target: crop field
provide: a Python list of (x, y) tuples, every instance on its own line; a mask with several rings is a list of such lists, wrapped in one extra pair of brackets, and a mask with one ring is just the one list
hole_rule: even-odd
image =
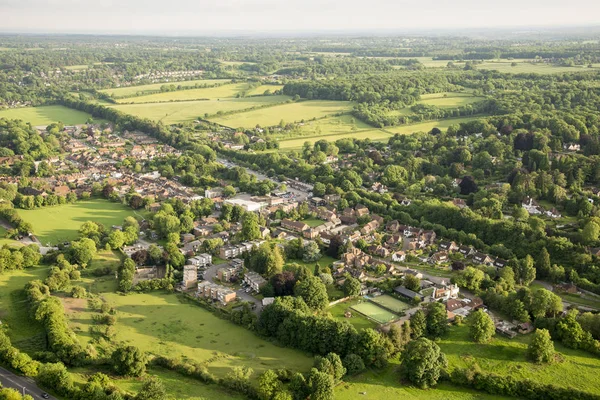
[(19, 215), (26, 221), (32, 224), (35, 236), (44, 244), (49, 243), (56, 244), (65, 241), (70, 241), (78, 237), (78, 231), (82, 224), (87, 221), (93, 221), (101, 223), (109, 228), (113, 225), (122, 225), (124, 218), (128, 216), (134, 216), (133, 210), (119, 203), (115, 203), (100, 199), (94, 199), (85, 201), (79, 201), (75, 203), (29, 210), (18, 210)]
[(391, 127), (383, 128), (388, 132), (392, 134), (398, 133), (401, 134), (409, 134), (417, 132), (428, 132), (436, 127), (443, 130), (448, 128), (449, 126), (471, 121), (476, 120), (481, 118), (481, 116), (476, 117), (469, 117), (446, 119), (445, 120), (429, 121), (413, 124), (406, 125), (402, 125)]
[(381, 306), (386, 308), (394, 312), (401, 312), (410, 308), (408, 304), (388, 295), (380, 295), (382, 296), (377, 296), (369, 299), (374, 303)]
[(178, 91), (157, 93), (142, 96), (118, 99), (117, 102), (122, 103), (141, 103), (160, 102), (183, 101), (206, 99), (217, 99), (232, 98), (243, 91), (248, 86), (244, 83), (236, 83), (206, 88), (190, 89)]
[(260, 97), (235, 98), (220, 100), (154, 103), (144, 104), (112, 105), (111, 106), (123, 112), (143, 118), (148, 118), (155, 121), (161, 121), (166, 124), (171, 124), (194, 120), (200, 118), (204, 118), (206, 114), (213, 115), (220, 111), (224, 112), (228, 112), (247, 109), (253, 107), (282, 103), (288, 100), (289, 96), (264, 96)]
[[(267, 369), (288, 368), (297, 371), (307, 372), (312, 364), (312, 358), (295, 350), (279, 347), (268, 341), (262, 339), (247, 330), (228, 321), (219, 318), (196, 304), (185, 302), (179, 295), (154, 292), (150, 294), (132, 294), (124, 296), (113, 293), (101, 294), (111, 306), (115, 307), (118, 313), (118, 319), (115, 325), (116, 341), (135, 345), (145, 352), (173, 357), (183, 357), (203, 364), (215, 375), (222, 377), (234, 366), (247, 366), (253, 369), (255, 373), (254, 378)], [(93, 322), (89, 312), (76, 312), (70, 315), (74, 328), (83, 342), (87, 340), (89, 327)]]
[(67, 125), (84, 124), (91, 116), (90, 114), (58, 105), (54, 105), (50, 106), (30, 107), (15, 108), (4, 110), (0, 110), (0, 118), (15, 119), (19, 119), (29, 123), (33, 126), (46, 126), (55, 122), (61, 122)]
[[(342, 321), (346, 321), (353, 325), (357, 330), (359, 330), (367, 328), (371, 328), (375, 329), (378, 325), (378, 324), (365, 317), (361, 314), (353, 311), (351, 307), (358, 304), (358, 300), (354, 299), (339, 303), (327, 309), (327, 311), (331, 313), (332, 317), (338, 320)], [(353, 315), (349, 318), (346, 318), (345, 315), (346, 311), (350, 311)]]
[(212, 122), (231, 127), (253, 127), (257, 125), (266, 126), (273, 126), (279, 124), (282, 120), (288, 123), (324, 117), (328, 115), (350, 111), (353, 103), (341, 101), (317, 100), (311, 100), (279, 105), (279, 106), (229, 115), (215, 118), (210, 118)]
[(382, 324), (392, 321), (398, 318), (398, 316), (380, 307), (373, 303), (369, 302), (363, 302), (352, 306), (351, 308), (356, 311)]
[(133, 86), (122, 87), (118, 88), (105, 89), (98, 91), (100, 92), (108, 94), (116, 98), (123, 98), (133, 96), (138, 94), (155, 92), (165, 85), (172, 85), (184, 87), (193, 87), (197, 85), (204, 85), (213, 86), (231, 81), (227, 79), (204, 79), (202, 80), (178, 81), (161, 83)]
[(334, 143), (337, 140), (347, 138), (351, 138), (363, 140), (368, 138), (372, 141), (386, 141), (391, 137), (390, 133), (380, 129), (369, 129), (365, 130), (355, 131), (340, 134), (326, 135), (307, 137), (302, 137), (291, 139), (279, 140), (281, 150), (294, 150), (301, 149), (305, 142), (313, 143), (320, 140), (327, 140)]
[(597, 378), (597, 372), (600, 367), (600, 359), (589, 353), (577, 350), (567, 349), (555, 341), (555, 350), (560, 353), (559, 360), (551, 364), (545, 365), (539, 365), (529, 362), (526, 358), (526, 349), (532, 335), (520, 335), (513, 339), (509, 339), (498, 335), (489, 343), (475, 345), (469, 337), (468, 326), (452, 327), (449, 334), (438, 343), (442, 350), (447, 356), (450, 370), (456, 367), (464, 368), (477, 363), (483, 371), (489, 371), (501, 375), (509, 375), (519, 379), (530, 379), (540, 383), (557, 385), (565, 387), (574, 387), (581, 390), (598, 393), (600, 389), (600, 382)]

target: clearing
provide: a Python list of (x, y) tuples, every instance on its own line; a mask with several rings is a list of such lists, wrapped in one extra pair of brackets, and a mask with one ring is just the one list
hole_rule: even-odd
[(452, 92), (443, 93), (427, 94), (421, 96), (421, 100), (417, 103), (435, 106), (444, 109), (452, 109), (471, 104), (485, 100), (486, 98), (474, 96), (468, 93)]
[(140, 94), (153, 93), (160, 90), (162, 86), (168, 86), (173, 85), (187, 88), (188, 87), (200, 86), (204, 85), (213, 86), (231, 81), (228, 79), (215, 79), (213, 80), (207, 79), (202, 80), (176, 81), (152, 84), (114, 88), (99, 90), (99, 92), (107, 94), (115, 98), (126, 98)]
[(231, 127), (253, 127), (257, 125), (268, 127), (278, 125), (282, 120), (287, 123), (317, 118), (321, 118), (331, 114), (342, 113), (350, 111), (353, 104), (349, 102), (341, 101), (317, 100), (311, 100), (307, 101), (302, 101), (280, 105), (273, 107), (229, 115), (215, 118), (211, 118), (211, 122), (215, 122), (219, 124)]
[(376, 304), (393, 312), (402, 312), (412, 307), (406, 303), (395, 298), (389, 295), (382, 295), (371, 298), (369, 300)]
[(373, 303), (367, 301), (363, 301), (351, 307), (352, 309), (381, 324), (385, 324), (398, 318), (396, 314), (390, 312), (380, 307)]
[(190, 89), (170, 92), (166, 92), (158, 93), (135, 97), (120, 99), (116, 102), (123, 103), (139, 103), (160, 102), (183, 101), (206, 99), (213, 99), (232, 98), (243, 91), (247, 87), (247, 83), (236, 83), (207, 88)]
[(380, 129), (372, 129), (368, 130), (364, 130), (331, 135), (324, 135), (309, 137), (301, 137), (293, 139), (279, 140), (281, 150), (297, 150), (302, 148), (305, 142), (313, 143), (320, 140), (326, 140), (333, 143), (338, 140), (347, 138), (363, 140), (368, 138), (372, 141), (386, 141), (391, 137), (390, 133)]
[(477, 116), (475, 117), (467, 117), (446, 119), (444, 120), (428, 121), (419, 123), (395, 126), (393, 127), (387, 127), (383, 129), (388, 132), (392, 134), (409, 134), (417, 132), (430, 132), (433, 128), (446, 129), (452, 125), (458, 125), (462, 123), (468, 122), (482, 118), (482, 116)]
[(102, 199), (91, 199), (93, 200), (78, 201), (75, 203), (35, 209), (27, 210), (18, 209), (18, 214), (26, 221), (32, 224), (35, 236), (39, 239), (42, 244), (56, 244), (61, 242), (75, 240), (78, 236), (78, 231), (82, 224), (87, 221), (93, 221), (101, 223), (109, 229), (113, 225), (122, 225), (124, 218), (128, 216), (135, 216), (135, 211), (121, 204)]
[(251, 96), (264, 95), (265, 91), (276, 92), (274, 91), (279, 90), (283, 89), (283, 85), (261, 85), (246, 92), (246, 96)]
[(90, 114), (58, 105), (53, 105), (51, 106), (29, 107), (16, 108), (4, 110), (0, 110), (0, 118), (15, 119), (19, 119), (29, 123), (33, 126), (46, 126), (55, 122), (61, 122), (67, 125), (85, 124), (88, 119), (92, 118)]

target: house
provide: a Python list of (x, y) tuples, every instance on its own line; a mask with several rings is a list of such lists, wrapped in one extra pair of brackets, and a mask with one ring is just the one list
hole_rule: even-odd
[(459, 294), (460, 288), (455, 284), (442, 284), (440, 285), (435, 285), (432, 297), (437, 300), (448, 300), (457, 298)]
[(386, 242), (387, 245), (390, 246), (396, 246), (402, 243), (403, 241), (402, 236), (398, 234), (394, 234), (390, 236)]
[(185, 265), (183, 269), (183, 274), (182, 285), (185, 289), (189, 289), (195, 287), (197, 283), (198, 279), (197, 266), (193, 265)]
[(188, 265), (193, 265), (197, 267), (205, 267), (211, 264), (212, 264), (212, 257), (209, 253), (204, 253), (199, 255), (192, 257), (187, 260)]
[(523, 201), (522, 206), (530, 215), (538, 215), (542, 214), (543, 210), (539, 205), (533, 198), (529, 197)]
[(470, 256), (474, 254), (475, 254), (475, 250), (471, 247), (467, 246), (460, 246), (458, 250), (460, 254), (461, 254), (466, 257)]
[(444, 250), (435, 253), (429, 258), (429, 262), (432, 264), (440, 264), (448, 261), (448, 252)]
[(385, 258), (389, 256), (390, 252), (388, 249), (380, 245), (376, 246), (369, 246), (368, 251), (369, 249), (369, 252), (379, 257)]
[(206, 189), (204, 195), (204, 196), (209, 199), (212, 199), (217, 197), (221, 197), (223, 194), (223, 188), (217, 187), (218, 188)]
[(309, 227), (306, 223), (298, 221), (294, 221), (287, 219), (283, 219), (281, 222), (281, 227), (290, 230), (300, 233), (304, 231), (309, 229)]
[(402, 286), (397, 286), (399, 287), (394, 288), (394, 292), (405, 298), (411, 300), (415, 300), (413, 299), (417, 298), (421, 301), (423, 301), (424, 297), (420, 294), (413, 291)]
[(555, 290), (561, 292), (563, 292), (571, 294), (577, 294), (579, 291), (576, 285), (572, 283), (561, 283), (563, 284), (558, 284), (554, 286)]
[(444, 242), (440, 242), (439, 247), (442, 251), (443, 250), (450, 252), (458, 251), (459, 247), (455, 242), (451, 241), (442, 241)]
[(489, 265), (491, 266), (493, 262), (492, 258), (486, 254), (480, 252), (476, 252), (473, 256), (473, 261), (478, 264), (485, 265)]
[(406, 258), (406, 253), (403, 251), (399, 251), (392, 254), (392, 261), (397, 262), (404, 262)]
[(218, 269), (217, 271), (217, 275), (218, 279), (222, 282), (229, 282), (231, 281), (239, 275), (240, 269), (233, 266), (228, 266), (230, 267), (223, 267)]
[(361, 204), (355, 206), (355, 210), (356, 214), (357, 217), (361, 217), (369, 214), (369, 209), (363, 205), (359, 205)]
[(337, 194), (328, 194), (324, 196), (324, 200), (328, 203), (330, 204), (339, 202), (341, 198), (341, 196)]
[(562, 215), (561, 214), (556, 208), (552, 208), (551, 210), (545, 212), (546, 216), (547, 216), (550, 218), (555, 218), (553, 219), (560, 218), (561, 218)]
[(457, 198), (455, 198), (452, 200), (452, 204), (457, 207), (461, 209), (467, 207), (465, 200)]
[(503, 268), (507, 266), (508, 265), (508, 261), (500, 258), (496, 258), (493, 263), (493, 266), (497, 268)]
[(265, 227), (261, 227), (260, 230), (261, 237), (264, 239), (268, 238), (268, 237), (270, 234), (270, 229)]
[(317, 197), (312, 197), (310, 200), (311, 205), (312, 205), (315, 207), (323, 206), (327, 204), (327, 203), (323, 198)]
[(423, 277), (422, 273), (421, 273), (418, 271), (410, 269), (408, 269), (404, 271), (405, 276), (406, 275), (410, 275), (414, 276), (419, 279), (422, 279)]
[(526, 334), (530, 333), (534, 331), (534, 327), (532, 323), (531, 322), (527, 322), (525, 323), (519, 323), (517, 326), (518, 333), (522, 334)]
[(400, 229), (401, 224), (397, 220), (393, 220), (393, 221), (388, 222), (385, 229), (389, 232), (394, 233), (398, 232)]
[(223, 286), (212, 283), (207, 281), (202, 282), (198, 283), (198, 287), (196, 295), (199, 297), (203, 297), (214, 301), (218, 301), (225, 305), (235, 300), (236, 298), (236, 292), (230, 289)]
[(464, 306), (463, 302), (457, 299), (449, 299), (446, 303), (446, 307), (447, 311), (453, 312), (458, 309), (463, 307)]
[(362, 235), (368, 235), (376, 231), (379, 226), (379, 223), (376, 221), (371, 221), (363, 226), (360, 231)]
[(252, 271), (250, 271), (245, 274), (243, 282), (249, 286), (255, 292), (260, 292), (261, 289), (267, 282), (264, 278), (257, 273)]
[(188, 243), (194, 240), (196, 236), (194, 234), (188, 233), (184, 233), (180, 235), (183, 243)]
[(387, 186), (386, 186), (379, 182), (375, 182), (372, 186), (371, 189), (375, 192), (382, 194), (387, 193), (388, 189)]
[(345, 265), (353, 266), (359, 268), (363, 267), (370, 263), (371, 257), (363, 252), (357, 248), (353, 247), (348, 249), (348, 251), (341, 256), (341, 261), (343, 261)]

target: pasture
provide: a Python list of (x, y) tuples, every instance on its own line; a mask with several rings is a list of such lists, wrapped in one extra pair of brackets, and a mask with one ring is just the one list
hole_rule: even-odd
[(444, 109), (452, 109), (485, 100), (483, 97), (476, 97), (466, 93), (456, 93), (450, 92), (446, 93), (426, 94), (421, 96), (421, 100), (417, 103), (434, 106)]
[(370, 301), (387, 309), (396, 313), (404, 311), (410, 308), (408, 304), (388, 295), (375, 296), (377, 297), (370, 298)]
[(385, 324), (398, 318), (398, 316), (380, 307), (373, 303), (369, 302), (362, 302), (352, 306), (351, 309), (362, 314), (371, 319), (381, 324)]
[[(351, 307), (358, 304), (358, 300), (354, 299), (343, 302), (339, 303), (327, 309), (328, 312), (330, 312), (332, 317), (338, 320), (343, 321), (347, 321), (352, 325), (358, 330), (368, 328), (372, 328), (374, 329), (379, 325), (365, 317), (361, 314), (352, 310)], [(346, 311), (350, 311), (352, 315), (350, 318), (346, 318), (345, 315)]]
[(469, 117), (455, 118), (442, 120), (421, 122), (421, 123), (410, 124), (384, 128), (386, 132), (393, 134), (409, 134), (417, 132), (430, 132), (434, 128), (438, 128), (442, 130), (446, 129), (452, 125), (457, 125), (461, 123), (467, 122), (479, 119), (482, 117), (480, 116), (476, 117)]
[(171, 124), (190, 121), (200, 118), (205, 118), (205, 114), (214, 115), (220, 112), (229, 112), (267, 105), (274, 105), (289, 100), (289, 96), (264, 96), (260, 97), (234, 98), (219, 100), (176, 102), (138, 104), (116, 105), (110, 105), (110, 106), (128, 114), (157, 121), (161, 121), (166, 124)]
[(2, 110), (0, 110), (0, 118), (15, 119), (19, 119), (34, 126), (46, 126), (55, 122), (61, 122), (67, 125), (71, 125), (84, 124), (91, 116), (90, 114), (58, 105), (54, 105), (50, 106), (30, 107), (25, 107)]
[(572, 387), (582, 390), (596, 393), (600, 392), (600, 382), (597, 378), (597, 372), (600, 367), (600, 359), (589, 353), (577, 350), (567, 349), (555, 341), (555, 350), (560, 353), (557, 362), (546, 365), (540, 365), (529, 362), (526, 358), (526, 350), (532, 335), (520, 335), (513, 339), (509, 339), (499, 335), (495, 336), (490, 343), (475, 345), (469, 336), (468, 327), (464, 325), (459, 327), (452, 327), (449, 334), (440, 341), (439, 345), (448, 358), (449, 370), (458, 367), (465, 368), (475, 364), (479, 365), (483, 371), (491, 371), (500, 375), (510, 375), (518, 379), (529, 379), (546, 384), (552, 384), (565, 387)]
[[(288, 368), (297, 371), (307, 372), (312, 364), (312, 358), (295, 350), (279, 347), (270, 342), (260, 338), (244, 328), (222, 319), (179, 295), (155, 292), (150, 294), (132, 294), (125, 296), (114, 293), (102, 293), (103, 298), (118, 311), (118, 318), (115, 328), (116, 334), (115, 341), (135, 345), (145, 352), (173, 357), (183, 357), (203, 364), (215, 375), (223, 377), (235, 366), (247, 366), (254, 370), (254, 378), (267, 369)], [(79, 312), (80, 308), (74, 308), (70, 316), (72, 323), (82, 342), (86, 342), (89, 336), (88, 328), (94, 323), (89, 312)]]
[(365, 139), (369, 139), (373, 141), (386, 141), (390, 138), (391, 134), (381, 129), (369, 129), (365, 130), (355, 131), (340, 134), (324, 135), (308, 137), (302, 137), (291, 139), (279, 140), (281, 150), (297, 150), (302, 148), (305, 142), (313, 143), (320, 140), (327, 140), (334, 143), (337, 140), (347, 138), (364, 140)]
[(82, 224), (87, 221), (93, 221), (101, 223), (110, 229), (111, 225), (122, 225), (124, 218), (128, 216), (134, 216), (133, 210), (119, 203), (110, 202), (102, 199), (93, 199), (85, 201), (79, 201), (75, 203), (35, 209), (29, 210), (18, 210), (19, 215), (26, 221), (32, 224), (35, 235), (44, 245), (48, 243), (55, 244), (65, 241), (70, 241), (78, 237), (78, 231)]
[(310, 101), (303, 101), (292, 103), (284, 104), (273, 107), (233, 114), (221, 117), (211, 118), (211, 122), (215, 122), (219, 124), (235, 128), (240, 127), (244, 127), (249, 128), (258, 125), (266, 127), (279, 124), (282, 120), (287, 123), (296, 122), (324, 117), (328, 115), (350, 111), (353, 103), (341, 101), (316, 100)]
[(167, 85), (167, 86), (171, 85), (180, 86), (185, 88), (189, 87), (193, 87), (197, 85), (204, 85), (213, 86), (231, 81), (227, 79), (216, 79), (212, 80), (208, 79), (203, 79), (201, 80), (179, 81), (134, 86), (130, 86), (115, 88), (99, 90), (99, 92), (104, 93), (116, 98), (124, 98), (146, 93), (153, 93), (160, 90), (162, 86)]
[(249, 96), (253, 96), (262, 95), (267, 91), (274, 92), (283, 88), (283, 85), (261, 85), (250, 90), (246, 91), (246, 95)]
[(136, 97), (124, 98), (117, 100), (118, 103), (142, 103), (161, 102), (184, 101), (207, 99), (217, 99), (232, 98), (241, 93), (247, 86), (245, 83), (236, 83), (206, 88), (190, 89), (177, 91), (156, 93)]
[(576, 66), (570, 67), (556, 66), (546, 63), (533, 63), (520, 61), (514, 61), (518, 64), (516, 66), (512, 66), (513, 61), (505, 60), (507, 61), (500, 60), (502, 61), (487, 61), (481, 64), (476, 65), (476, 69), (496, 70), (503, 73), (513, 73), (515, 74), (526, 73), (549, 74), (570, 73), (592, 71), (597, 71), (597, 68), (587, 68), (587, 66)]

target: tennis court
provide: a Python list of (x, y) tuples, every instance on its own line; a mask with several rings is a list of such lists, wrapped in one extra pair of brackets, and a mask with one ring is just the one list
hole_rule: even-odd
[(383, 295), (375, 297), (369, 299), (373, 302), (389, 310), (397, 313), (402, 312), (410, 308), (409, 305), (393, 297), (388, 295)]
[(351, 308), (356, 311), (381, 324), (387, 323), (398, 318), (396, 315), (380, 307), (375, 304), (368, 301), (363, 302), (352, 306)]

